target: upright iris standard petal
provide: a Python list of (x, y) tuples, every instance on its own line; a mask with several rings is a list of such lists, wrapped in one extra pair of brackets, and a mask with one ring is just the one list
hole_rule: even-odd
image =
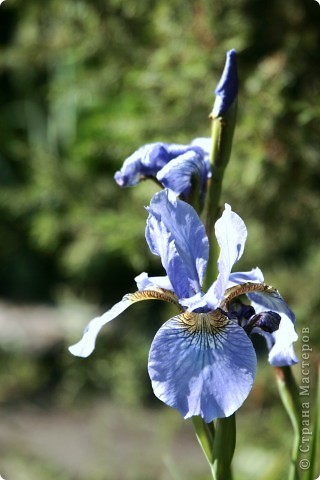
[(199, 415), (208, 423), (214, 419), (229, 416), (239, 408), (247, 397), (253, 385), (256, 367), (256, 356), (252, 343), (242, 328), (235, 323), (228, 321), (216, 328), (210, 328), (210, 317), (214, 312), (210, 314), (192, 314), (196, 321), (195, 328), (187, 327), (183, 319), (183, 314), (167, 321), (160, 329), (155, 337), (150, 350), (148, 368), (154, 392), (157, 397), (168, 405), (175, 408), (186, 418)]
[(249, 282), (256, 283), (263, 283), (264, 281), (264, 277), (262, 271), (257, 267), (256, 267), (252, 269), (252, 270), (244, 272), (237, 272), (231, 273), (229, 277), (228, 288), (237, 285)]
[(238, 79), (237, 68), (236, 51), (233, 49), (229, 51), (228, 50), (227, 54), (225, 66), (220, 80), (215, 90), (216, 98), (213, 109), (212, 114), (215, 118), (221, 116), (226, 113), (235, 100), (237, 96), (238, 92)]
[(231, 207), (227, 204), (225, 204), (225, 209), (221, 217), (217, 221), (215, 225), (215, 232), (218, 243), (220, 247), (220, 253), (218, 261), (218, 266), (219, 274), (217, 279), (207, 292), (206, 297), (209, 306), (215, 308), (220, 302), (222, 300), (229, 281), (231, 270), (234, 264), (239, 260), (243, 253), (247, 235), (247, 229), (241, 217), (231, 210)]
[(135, 277), (135, 281), (137, 285), (139, 291), (150, 290), (155, 288), (159, 288), (167, 290), (173, 291), (173, 288), (170, 282), (168, 277), (166, 276), (149, 277), (147, 273), (146, 272), (142, 272), (141, 274)]
[(146, 239), (152, 253), (159, 255), (174, 290), (179, 298), (187, 298), (201, 291), (201, 287), (204, 278), (209, 252), (209, 245), (204, 226), (193, 208), (188, 204), (178, 199), (171, 191), (166, 189), (154, 195), (149, 208), (148, 206), (149, 216), (147, 221), (146, 234)]

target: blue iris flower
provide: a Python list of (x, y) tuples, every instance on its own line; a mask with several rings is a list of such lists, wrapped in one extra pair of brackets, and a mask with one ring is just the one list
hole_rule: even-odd
[(157, 142), (145, 145), (140, 148), (125, 160), (121, 169), (115, 173), (114, 178), (120, 187), (127, 187), (135, 185), (141, 181), (147, 179), (153, 179), (162, 185), (163, 187), (171, 189), (176, 195), (180, 195), (182, 199), (187, 200), (189, 196), (192, 186), (192, 178), (197, 177), (200, 188), (199, 193), (200, 200), (203, 201), (206, 192), (207, 182), (211, 175), (208, 146), (208, 142), (203, 139), (196, 139), (189, 145), (173, 144)]
[[(218, 264), (218, 278), (205, 294), (202, 288), (209, 256), (209, 244), (204, 226), (192, 206), (178, 199), (172, 191), (166, 189), (154, 195), (148, 208), (149, 213), (146, 229), (146, 239), (152, 253), (159, 256), (167, 275), (162, 277), (150, 277), (144, 272), (136, 278), (138, 291), (127, 295), (103, 315), (92, 320), (86, 328), (81, 341), (69, 348), (72, 354), (83, 357), (90, 355), (94, 349), (96, 338), (102, 326), (112, 320), (135, 302), (152, 299), (163, 300), (174, 304), (178, 310), (178, 314), (166, 322), (155, 335), (149, 354), (148, 369), (155, 395), (168, 405), (175, 408), (186, 418), (199, 415), (207, 422), (231, 415), (241, 406), (252, 388), (256, 369), (256, 354), (249, 333), (260, 333), (266, 338), (269, 349), (269, 362), (276, 366), (291, 365), (297, 361), (292, 344), (297, 338), (294, 326), (294, 315), (277, 291), (264, 283), (261, 271), (257, 268), (247, 272), (231, 273), (231, 269), (243, 253), (247, 232), (245, 225), (241, 218), (226, 204), (222, 215), (215, 225), (215, 233), (220, 249)], [(247, 295), (249, 305), (245, 305), (238, 300), (240, 295)]]

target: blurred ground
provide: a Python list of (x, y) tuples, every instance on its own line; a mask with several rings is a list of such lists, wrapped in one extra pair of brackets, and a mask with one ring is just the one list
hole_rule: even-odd
[(14, 410), (6, 409), (1, 411), (0, 449), (1, 455), (1, 471), (7, 480), (32, 480), (38, 471), (39, 478), (102, 479), (127, 480), (149, 479), (170, 480), (176, 478), (199, 478), (200, 474), (205, 472), (206, 468), (189, 423), (183, 423), (174, 412), (169, 423), (166, 415), (155, 413), (131, 410), (100, 402), (87, 409), (68, 411), (56, 409), (45, 410), (30, 406), (24, 406)]

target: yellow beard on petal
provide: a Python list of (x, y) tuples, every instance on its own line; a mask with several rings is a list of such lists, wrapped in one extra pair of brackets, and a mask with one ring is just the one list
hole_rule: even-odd
[(262, 284), (248, 282), (246, 283), (237, 285), (228, 289), (225, 291), (224, 300), (220, 303), (220, 308), (227, 310), (231, 301), (238, 296), (254, 292), (265, 292), (270, 294), (279, 292), (276, 289), (266, 284), (260, 283)]
[(217, 309), (208, 313), (204, 313), (186, 312), (176, 317), (179, 322), (181, 322), (186, 329), (190, 333), (195, 333), (216, 334), (223, 329), (230, 321), (225, 313), (221, 309)]
[(139, 291), (125, 295), (124, 299), (130, 300), (133, 303), (146, 300), (161, 300), (173, 304), (182, 312), (184, 311), (183, 307), (179, 304), (179, 300), (176, 294), (169, 290), (158, 288), (154, 288), (149, 290)]

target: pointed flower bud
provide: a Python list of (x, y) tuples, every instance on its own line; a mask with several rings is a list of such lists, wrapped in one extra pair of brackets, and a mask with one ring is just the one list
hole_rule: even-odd
[(237, 66), (236, 51), (233, 49), (227, 52), (227, 53), (225, 66), (220, 80), (215, 90), (216, 97), (212, 113), (212, 117), (219, 117), (225, 114), (235, 100), (237, 96), (238, 92), (238, 81)]

